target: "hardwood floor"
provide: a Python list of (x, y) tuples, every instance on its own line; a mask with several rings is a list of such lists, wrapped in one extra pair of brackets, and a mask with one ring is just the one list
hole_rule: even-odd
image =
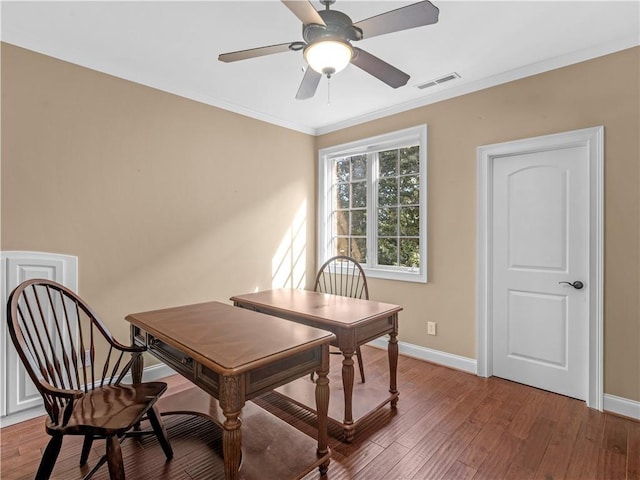
[[(401, 355), (398, 368), (400, 399), (397, 410), (384, 408), (356, 433), (353, 443), (345, 444), (340, 441), (341, 430), (330, 425), (330, 444), (333, 454), (326, 479), (394, 480), (467, 479), (613, 479), (640, 480), (640, 422), (588, 409), (583, 402), (496, 378), (485, 379)], [(182, 415), (171, 415), (164, 418), (175, 453), (174, 459), (167, 463), (156, 440), (152, 437), (138, 441), (128, 439), (123, 445), (125, 470), (129, 479), (199, 479), (222, 478), (215, 471), (221, 449), (220, 429), (202, 418)], [(42, 417), (0, 430), (1, 457), (0, 476), (3, 480), (34, 478), (42, 452), (49, 438), (44, 431), (44, 421)], [(257, 404), (284, 419), (306, 433), (314, 435), (313, 416), (271, 392), (257, 400)], [(52, 478), (70, 480), (83, 477), (78, 464), (82, 442), (79, 438), (66, 438)], [(388, 385), (386, 352), (365, 346), (363, 353), (368, 384)], [(192, 387), (178, 375), (166, 379), (170, 386), (168, 395)], [(96, 442), (88, 463), (92, 466), (102, 453), (104, 445)], [(339, 382), (339, 356), (332, 356), (332, 382)], [(108, 479), (108, 472), (104, 465), (93, 478)], [(315, 470), (303, 480), (319, 479), (319, 473)], [(286, 448), (286, 441), (275, 447)]]

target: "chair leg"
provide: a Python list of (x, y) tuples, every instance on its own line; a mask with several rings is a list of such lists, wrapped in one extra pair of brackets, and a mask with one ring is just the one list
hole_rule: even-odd
[(92, 435), (88, 434), (86, 436), (85, 434), (80, 461), (80, 466), (85, 465), (88, 459), (93, 442), (94, 439)]
[(362, 383), (365, 383), (365, 379), (363, 363), (360, 346), (357, 346), (356, 350), (356, 354), (360, 373), (361, 377)]
[(106, 437), (106, 450), (109, 475), (110, 480), (125, 480), (124, 466), (120, 444), (120, 441), (116, 435)]
[(51, 474), (62, 445), (62, 435), (55, 435), (50, 439), (42, 457), (35, 479), (38, 480), (48, 480)]
[(170, 460), (173, 458), (173, 451), (170, 442), (169, 442), (167, 433), (161, 418), (155, 406), (153, 406), (147, 411), (147, 415), (155, 433), (167, 459)]

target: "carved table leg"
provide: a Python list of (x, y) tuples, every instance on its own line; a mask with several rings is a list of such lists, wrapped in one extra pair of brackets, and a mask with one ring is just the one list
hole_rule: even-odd
[(352, 441), (354, 436), (352, 403), (354, 379), (354, 364), (353, 359), (354, 351), (352, 348), (350, 351), (344, 350), (342, 352), (344, 357), (342, 367), (342, 378), (344, 393), (345, 407), (343, 424), (345, 425), (344, 431), (345, 437), (345, 441), (348, 443)]
[(396, 327), (392, 333), (390, 333), (388, 348), (388, 354), (390, 378), (390, 385), (389, 392), (396, 397), (391, 402), (391, 408), (397, 408), (398, 397), (397, 382), (398, 347), (397, 332), (397, 314), (394, 320)]
[[(315, 392), (318, 423), (318, 447), (317, 452), (319, 456), (325, 456), (328, 452), (328, 415), (329, 393), (329, 381), (327, 376), (329, 369), (329, 344), (323, 346), (322, 351), (322, 364), (317, 373), (316, 387)], [(320, 465), (319, 470), (321, 475), (326, 475), (330, 461), (328, 458), (324, 463)]]
[(223, 426), (223, 448), (225, 480), (237, 480), (239, 477), (239, 469), (241, 458), (241, 451), (242, 439), (240, 414), (241, 410), (244, 405), (244, 395), (242, 377), (221, 377), (220, 396), (219, 400), (225, 419)]

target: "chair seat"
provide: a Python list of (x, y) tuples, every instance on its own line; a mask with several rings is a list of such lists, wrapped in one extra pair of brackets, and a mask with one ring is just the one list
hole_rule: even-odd
[(120, 435), (128, 430), (139, 421), (146, 411), (167, 388), (166, 382), (147, 382), (133, 385), (113, 385), (101, 387), (88, 392), (75, 401), (74, 408), (68, 423), (64, 426), (55, 425), (48, 419), (46, 427), (50, 435), (61, 434), (84, 435), (88, 434), (101, 436)]

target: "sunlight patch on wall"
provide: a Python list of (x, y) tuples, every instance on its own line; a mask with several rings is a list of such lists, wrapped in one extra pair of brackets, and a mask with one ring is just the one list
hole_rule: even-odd
[(298, 209), (293, 218), (290, 226), (285, 233), (277, 250), (272, 259), (272, 288), (303, 288), (305, 284), (306, 244), (306, 229), (307, 221), (306, 216), (307, 204), (306, 199)]

